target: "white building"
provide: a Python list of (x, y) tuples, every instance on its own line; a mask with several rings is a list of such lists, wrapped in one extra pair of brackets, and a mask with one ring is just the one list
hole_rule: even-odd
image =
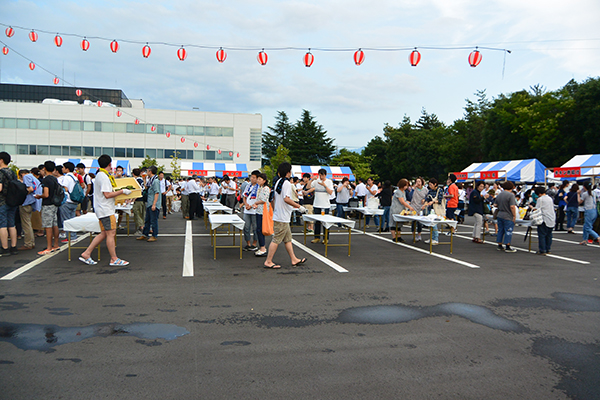
[[(245, 172), (261, 167), (261, 150), (262, 116), (258, 114), (248, 114), (146, 109), (142, 100), (128, 100), (120, 90), (82, 88), (79, 97), (75, 88), (31, 85), (0, 84), (0, 151), (7, 151), (19, 168), (30, 168), (49, 160), (63, 159), (86, 160), (86, 164), (105, 153), (122, 163), (128, 161), (131, 168), (138, 167), (146, 156), (157, 159), (158, 165), (164, 165), (167, 172), (171, 171), (171, 156), (176, 154), (181, 160), (182, 176), (189, 171), (210, 168), (223, 168), (227, 171), (235, 170)], [(204, 175), (222, 175), (220, 170), (207, 170)]]

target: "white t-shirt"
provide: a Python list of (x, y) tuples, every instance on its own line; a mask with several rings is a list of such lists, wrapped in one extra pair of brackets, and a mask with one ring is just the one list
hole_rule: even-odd
[[(330, 209), (330, 196), (327, 192), (326, 188), (318, 182), (322, 182), (319, 178), (318, 180), (313, 181), (311, 187), (316, 189), (314, 190), (315, 195), (313, 205), (314, 208)], [(331, 190), (333, 190), (333, 183), (329, 178), (324, 180), (325, 186)]]
[(73, 203), (70, 198), (70, 194), (73, 190), (75, 186), (76, 183), (79, 184), (79, 180), (75, 177), (73, 173), (69, 173), (66, 175), (64, 175), (58, 178), (58, 181), (60, 185), (66, 188), (65, 190), (66, 200), (67, 202), (72, 203)]
[(356, 193), (357, 197), (362, 197), (367, 195), (366, 185), (365, 184), (361, 182), (361, 183), (357, 185), (356, 189)]
[(297, 194), (299, 200), (303, 199), (303, 195), (302, 191), (304, 187), (304, 184), (301, 182), (300, 182), (296, 184), (296, 188)]
[[(373, 194), (368, 190), (366, 190), (366, 199), (367, 201), (371, 198), (376, 196)], [(370, 189), (375, 192), (376, 195), (378, 190), (378, 189), (377, 185), (372, 185)]]
[[(258, 193), (259, 185), (257, 184), (251, 185), (253, 184), (248, 184), (250, 185), (247, 185), (245, 190), (243, 194), (243, 196), (246, 200), (246, 202), (249, 206), (253, 206), (256, 202)], [(244, 206), (244, 213), (249, 215), (253, 215), (257, 213), (255, 208), (246, 209)]]
[(210, 184), (210, 188), (209, 193), (211, 195), (218, 195), (219, 193), (219, 185), (215, 182), (214, 182)]
[(291, 193), (292, 187), (290, 181), (285, 181), (282, 186), (281, 195), (275, 191), (274, 196), (274, 201), (273, 220), (278, 222), (289, 223), (291, 218), (293, 207), (285, 202), (284, 199), (287, 197), (291, 199)]
[(103, 193), (106, 192), (113, 192), (113, 188), (109, 177), (103, 172), (98, 172), (94, 182), (94, 210), (98, 218), (104, 218), (115, 214), (115, 202), (114, 198), (107, 199)]
[(229, 182), (223, 181), (222, 183), (222, 187), (224, 190), (224, 194), (229, 195), (235, 195), (236, 193), (236, 184), (234, 181), (230, 180)]

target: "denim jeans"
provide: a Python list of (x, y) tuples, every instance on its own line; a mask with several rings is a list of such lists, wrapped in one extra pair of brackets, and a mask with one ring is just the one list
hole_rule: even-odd
[(348, 203), (344, 204), (337, 203), (336, 208), (336, 216), (340, 218), (345, 218), (345, 211), (344, 213), (343, 207), (347, 207), (348, 205)]
[(146, 210), (145, 220), (143, 232), (143, 236), (148, 237), (150, 233), (150, 229), (152, 229), (152, 235), (157, 238), (158, 232), (158, 220), (160, 209), (156, 208), (153, 212), (151, 207), (147, 207)]
[[(375, 225), (378, 226), (380, 225), (379, 216), (377, 215), (375, 215), (374, 218)], [(368, 225), (369, 225), (371, 217), (370, 215), (366, 215), (365, 218), (365, 224)]]
[(245, 223), (243, 231), (244, 235), (244, 239), (246, 242), (250, 242), (253, 234), (255, 242), (257, 239), (257, 221), (256, 214), (247, 214), (245, 211), (243, 214), (243, 219)]
[(583, 240), (587, 240), (590, 239), (594, 240), (598, 238), (598, 234), (593, 230), (593, 226), (595, 221), (597, 217), (597, 210), (595, 209), (585, 210), (585, 216), (583, 230)]
[[(316, 223), (315, 221), (314, 232), (314, 236), (316, 239), (320, 238), (321, 228), (321, 223), (317, 221)], [(321, 214), (323, 211), (325, 215), (330, 213), (330, 208), (316, 208), (315, 206), (314, 210), (314, 214)]]
[(383, 206), (384, 214), (383, 212), (382, 219), (382, 223), (383, 229), (388, 229), (389, 231), (390, 216), (390, 212), (391, 206)]
[(578, 207), (568, 207), (566, 208), (567, 220), (567, 229), (574, 228), (577, 221), (578, 213)]
[(511, 242), (514, 226), (514, 222), (512, 220), (508, 220), (500, 218), (497, 219), (498, 228), (497, 239), (497, 243), (501, 244), (502, 243), (506, 244), (510, 244)]
[(537, 226), (539, 253), (545, 253), (550, 252), (551, 248), (553, 232), (553, 227), (549, 227), (544, 223), (541, 225)]
[(256, 214), (256, 233), (258, 241), (258, 243), (260, 247), (264, 247), (265, 245), (265, 237), (262, 232), (262, 223), (263, 215), (261, 214)]
[[(59, 207), (60, 218), (62, 222), (75, 218), (77, 205), (76, 203), (72, 203), (66, 202)], [(70, 236), (72, 240), (76, 239), (77, 237), (77, 233), (75, 232), (70, 232)]]

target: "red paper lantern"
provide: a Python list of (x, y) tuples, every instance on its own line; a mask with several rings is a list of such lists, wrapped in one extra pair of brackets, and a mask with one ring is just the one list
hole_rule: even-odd
[(150, 132), (155, 132), (157, 128), (155, 128), (157, 127), (153, 125), (154, 126), (151, 126), (150, 130), (152, 131)]
[(177, 54), (178, 58), (182, 61), (184, 61), (187, 57), (187, 52), (182, 46), (179, 50), (178, 48)]
[(140, 123), (139, 119), (136, 118), (134, 121), (134, 124), (137, 125)]
[(206, 146), (207, 150), (210, 150), (210, 145), (208, 145)]
[(219, 149), (218, 152), (218, 154), (221, 154), (221, 149)]
[(357, 66), (359, 66), (364, 62), (365, 58), (364, 52), (360, 49), (354, 53), (354, 61)]
[(63, 42), (63, 40), (61, 36), (57, 34), (54, 39), (54, 42), (57, 47), (61, 47)]
[(32, 42), (36, 42), (38, 39), (38, 34), (33, 30), (29, 33), (29, 37)]
[(79, 98), (82, 94), (82, 91), (79, 89), (76, 90), (76, 94)]
[(89, 49), (90, 45), (89, 41), (85, 38), (81, 41), (80, 46), (83, 51), (87, 51)]
[(119, 47), (118, 41), (114, 40), (110, 43), (110, 48), (113, 53), (116, 53), (118, 51)]
[(166, 132), (166, 137), (169, 138), (170, 138), (171, 134), (170, 132)]
[(240, 153), (237, 153), (237, 157), (239, 158), (240, 157)]
[(409, 56), (409, 61), (412, 67), (413, 65), (413, 67), (417, 66), (421, 59), (421, 56), (419, 52), (418, 52), (415, 47), (415, 51), (414, 49)]
[(183, 143), (185, 142), (185, 138), (183, 137), (182, 136), (180, 140), (182, 144)]
[(199, 144), (196, 142), (194, 142), (194, 147), (197, 148)]
[(35, 68), (35, 64), (32, 62), (30, 62), (29, 65), (30, 70), (34, 70)]
[(117, 110), (116, 115), (117, 117), (121, 117), (122, 116), (122, 112), (119, 110)]
[(5, 45), (2, 49), (2, 53), (5, 55), (7, 55), (9, 51), (9, 50)]
[(147, 45), (144, 46), (142, 50), (142, 54), (144, 58), (148, 58), (151, 52), (151, 48)]
[(223, 63), (227, 57), (227, 53), (221, 48), (216, 52), (216, 57), (219, 63)]
[(59, 82), (59, 79), (60, 78), (56, 77), (53, 79), (53, 82), (56, 86)]
[(98, 107), (102, 107), (103, 103), (102, 101), (97, 101), (97, 105)]
[(310, 51), (306, 53), (303, 59), (304, 63), (306, 67), (310, 67), (313, 63), (314, 61), (314, 57)]
[(10, 38), (11, 37), (14, 35), (14, 29), (11, 27), (7, 27), (9, 28), (6, 28), (5, 32), (6, 36)]
[(258, 61), (260, 65), (266, 65), (267, 61), (268, 61), (268, 57), (266, 51), (265, 53), (263, 48), (263, 51), (259, 52), (257, 56), (257, 61)]
[(233, 156), (233, 152), (230, 151), (229, 154), (230, 158), (231, 157)]
[(468, 61), (471, 67), (475, 67), (479, 65), (482, 60), (482, 56), (480, 52), (477, 50), (473, 50), (475, 51), (471, 52), (468, 58)]

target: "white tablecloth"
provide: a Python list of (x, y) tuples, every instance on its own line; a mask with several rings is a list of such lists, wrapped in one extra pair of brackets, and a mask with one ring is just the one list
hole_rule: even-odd
[(355, 221), (337, 217), (331, 215), (309, 214), (303, 214), (302, 217), (305, 221), (312, 222), (319, 222), (327, 229), (335, 225), (340, 224), (353, 229), (355, 225)]
[(204, 203), (203, 206), (209, 213), (209, 214), (213, 214), (219, 211), (226, 212), (224, 213), (232, 214), (233, 210), (230, 208), (225, 206), (220, 203)]
[(455, 228), (457, 227), (457, 221), (451, 220), (443, 220), (438, 217), (434, 219), (427, 216), (412, 216), (396, 214), (393, 214), (392, 217), (395, 222), (411, 222), (415, 221), (420, 223), (425, 226), (430, 227), (436, 226), (438, 225), (445, 224)]
[(231, 224), (237, 228), (237, 229), (242, 230), (245, 224), (243, 220), (239, 216), (235, 215), (225, 214), (209, 214), (209, 221), (212, 231), (216, 229), (220, 226), (226, 224)]
[(133, 205), (131, 204), (127, 205), (115, 205), (115, 211), (122, 211), (127, 214), (132, 215), (132, 211)]
[(101, 232), (100, 222), (95, 213), (88, 213), (83, 215), (64, 221), (64, 230), (68, 232), (92, 232), (97, 233)]
[(356, 211), (361, 213), (366, 216), (383, 215), (385, 210), (381, 209), (373, 209), (365, 207), (343, 207), (343, 210), (346, 212), (352, 211)]

